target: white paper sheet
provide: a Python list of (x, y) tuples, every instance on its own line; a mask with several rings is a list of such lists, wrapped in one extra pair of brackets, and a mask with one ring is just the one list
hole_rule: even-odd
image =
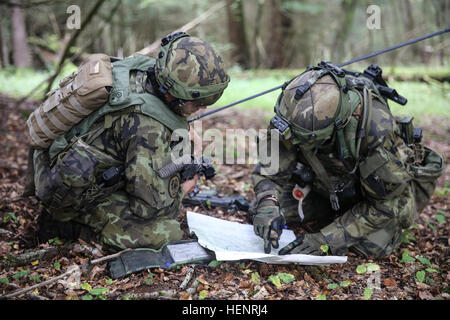
[(272, 249), (271, 254), (265, 254), (263, 248), (263, 240), (254, 234), (252, 225), (238, 223), (220, 219), (205, 215), (187, 211), (187, 220), (190, 231), (195, 233), (198, 239), (200, 245), (215, 252), (217, 261), (229, 261), (246, 259), (275, 264), (280, 264), (297, 263), (305, 265), (324, 265), (334, 263), (343, 263), (347, 262), (347, 256), (319, 256), (299, 254), (294, 254), (279, 256), (278, 251), (297, 238), (292, 230), (283, 230), (282, 234), (279, 241), (279, 249)]

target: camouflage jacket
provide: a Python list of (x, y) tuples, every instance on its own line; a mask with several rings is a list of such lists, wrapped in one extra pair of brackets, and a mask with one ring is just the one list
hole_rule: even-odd
[[(87, 133), (71, 142), (66, 149), (55, 157), (52, 166), (49, 165), (48, 152), (35, 152), (34, 158), (36, 195), (42, 201), (45, 206), (55, 212), (66, 212), (63, 217), (61, 213), (58, 218), (66, 220), (73, 218), (78, 214), (72, 211), (89, 212), (111, 193), (120, 190), (126, 191), (129, 199), (129, 208), (132, 214), (145, 219), (151, 218), (171, 212), (179, 211), (184, 193), (180, 185), (180, 178), (178, 174), (165, 179), (159, 177), (156, 171), (171, 162), (171, 140), (172, 130), (153, 117), (140, 111), (145, 106), (137, 107), (133, 105), (119, 111), (106, 114), (95, 122)], [(112, 166), (117, 167), (121, 166), (124, 170), (124, 175), (116, 185), (100, 187), (99, 177), (106, 170)], [(143, 87), (146, 82), (145, 74), (133, 71), (130, 76), (130, 91), (145, 94)], [(149, 110), (153, 106), (146, 106)]]
[[(128, 195), (131, 213), (145, 219), (161, 215), (165, 215), (166, 211), (179, 211), (181, 207), (181, 201), (184, 196), (184, 192), (180, 186), (180, 180), (178, 175), (168, 179), (163, 179), (155, 172), (171, 161), (171, 139), (172, 131), (160, 122), (145, 114), (125, 110), (116, 114), (107, 115), (104, 121), (104, 126), (108, 127), (102, 134), (93, 141), (91, 145), (119, 160), (123, 163), (125, 171), (125, 184), (124, 188)], [(147, 83), (145, 73), (132, 71), (130, 75), (130, 90), (139, 94), (148, 94), (144, 88)], [(152, 91), (151, 86), (146, 89)]]
[[(405, 162), (411, 151), (399, 136), (395, 120), (387, 106), (379, 101), (373, 99), (373, 111), (366, 141), (365, 150), (354, 174), (345, 169), (344, 164), (338, 159), (336, 143), (334, 141), (327, 146), (319, 149), (316, 155), (324, 167), (332, 183), (337, 191), (352, 188), (359, 192), (359, 197), (352, 199), (352, 205), (344, 211), (336, 214), (333, 222), (321, 230), (334, 253), (340, 252), (357, 243), (364, 237), (384, 237), (376, 234), (388, 225), (408, 227), (415, 217), (414, 198), (410, 184), (412, 178), (406, 169)], [(297, 146), (293, 145), (286, 141), (280, 140), (279, 155), (280, 153), (279, 170), (275, 175), (261, 175), (262, 164), (258, 164), (253, 173), (253, 180), (257, 200), (268, 194), (274, 194), (279, 200), (282, 214), (287, 214), (286, 204), (294, 186), (291, 178), (298, 162), (308, 164)], [(312, 185), (312, 190), (323, 196), (325, 202), (329, 198), (329, 194), (316, 179)], [(355, 132), (346, 132), (346, 139), (348, 144), (353, 143), (356, 139)], [(359, 119), (360, 108), (357, 108), (351, 117)], [(337, 194), (342, 202), (344, 196), (342, 192)]]
[(170, 144), (172, 131), (154, 119), (145, 115), (132, 112), (124, 114), (114, 121), (111, 127), (103, 132), (98, 138), (93, 141), (92, 145), (117, 159), (122, 160), (125, 168), (125, 190), (129, 196), (130, 210), (136, 215), (142, 218), (149, 218), (163, 214), (165, 210), (179, 210), (181, 206), (181, 201), (184, 196), (183, 190), (179, 185), (179, 177), (176, 184), (170, 182), (171, 179), (163, 179), (159, 177), (156, 171), (169, 162), (171, 150)]

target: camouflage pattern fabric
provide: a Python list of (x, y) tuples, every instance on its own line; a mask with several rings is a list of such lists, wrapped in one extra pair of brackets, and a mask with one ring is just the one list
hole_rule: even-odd
[[(288, 223), (299, 222), (310, 232), (322, 232), (333, 254), (344, 254), (350, 248), (365, 256), (381, 257), (390, 254), (401, 242), (402, 229), (411, 226), (417, 214), (416, 201), (412, 187), (413, 176), (406, 166), (407, 153), (412, 151), (396, 133), (397, 128), (389, 109), (380, 103), (374, 103), (373, 114), (368, 131), (366, 157), (360, 162), (356, 175), (346, 175), (343, 165), (337, 156), (336, 146), (334, 142), (319, 148), (317, 155), (333, 183), (345, 181), (345, 185), (352, 186), (357, 192), (355, 197), (346, 197), (344, 190), (338, 194), (341, 205), (340, 211), (333, 211), (328, 200), (330, 195), (317, 181), (313, 182), (312, 191), (306, 198), (303, 205), (304, 221), (300, 221), (297, 209), (298, 203), (292, 196), (293, 183), (291, 176), (297, 162), (306, 163), (296, 146), (287, 140), (280, 144), (280, 166), (277, 174), (270, 176), (261, 175), (262, 164), (258, 164), (252, 175), (256, 195), (263, 193), (276, 194), (280, 202), (280, 208)], [(350, 140), (350, 134), (345, 136)]]
[(147, 79), (147, 74), (148, 73), (137, 70), (131, 70), (130, 73), (130, 90), (132, 93), (136, 93), (141, 94), (145, 92), (145, 86)]
[(295, 99), (295, 91), (310, 78), (316, 71), (309, 71), (296, 78), (288, 85), (284, 91), (285, 93), (279, 107), (279, 112), (290, 122), (310, 131), (314, 131), (325, 128), (333, 124), (336, 112), (339, 106), (340, 92), (338, 87), (333, 79), (330, 75), (326, 75), (316, 81), (311, 89), (305, 92), (299, 100)]
[[(76, 143), (65, 153), (67, 157), (61, 156), (66, 163), (70, 163), (71, 167), (87, 173), (87, 167), (96, 162), (95, 168), (100, 167), (99, 154), (104, 154), (123, 163), (125, 175), (120, 189), (96, 199), (89, 208), (81, 207), (76, 211), (72, 206), (48, 207), (54, 219), (60, 221), (76, 221), (91, 227), (98, 235), (101, 242), (113, 251), (128, 248), (146, 247), (158, 249), (166, 243), (181, 239), (182, 233), (179, 224), (175, 219), (179, 214), (184, 193), (180, 185), (178, 175), (162, 180), (155, 172), (170, 161), (170, 151), (171, 131), (159, 122), (147, 116), (132, 112), (123, 112), (122, 114), (105, 116), (105, 124), (111, 122), (109, 127), (95, 139), (95, 127), (84, 140), (93, 142), (80, 144), (98, 152), (95, 158), (84, 150)], [(51, 172), (54, 168), (50, 169), (47, 151), (39, 151), (34, 157), (36, 193), (47, 208), (52, 202), (54, 177)], [(80, 186), (88, 174), (84, 173), (78, 179), (74, 178), (65, 199), (72, 199)], [(55, 171), (54, 174), (62, 174)]]
[(227, 86), (230, 79), (226, 73), (224, 67), (224, 63), (221, 56), (216, 52), (210, 44), (198, 38), (189, 36), (181, 38), (162, 48), (155, 70), (157, 82), (162, 86), (170, 76), (173, 83), (168, 92), (176, 98), (193, 101), (197, 104), (207, 106), (216, 102), (220, 97)]

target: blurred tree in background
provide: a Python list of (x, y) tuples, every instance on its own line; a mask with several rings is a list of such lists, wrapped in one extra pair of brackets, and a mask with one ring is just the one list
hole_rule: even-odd
[[(229, 68), (246, 69), (301, 68), (324, 59), (337, 63), (428, 33), (447, 27), (450, 14), (450, 0), (401, 0), (397, 1), (377, 0), (217, 0), (210, 1), (204, 0), (107, 0), (94, 10), (96, 2), (84, 0), (0, 0), (0, 67), (5, 68), (11, 65), (51, 71), (56, 70), (59, 62), (68, 58), (77, 65), (86, 53), (103, 52), (112, 56), (123, 57), (131, 55), (157, 41), (162, 37), (188, 23), (218, 3), (224, 3), (221, 7), (188, 31), (192, 35), (202, 38), (212, 43), (224, 56)], [(449, 41), (444, 35), (374, 58), (370, 61), (391, 65), (414, 64), (431, 64), (448, 65)], [(70, 30), (66, 23), (70, 15), (66, 10), (72, 4), (80, 7), (82, 30)], [(370, 15), (367, 9), (371, 4), (380, 8), (380, 28), (370, 29), (366, 23)], [(84, 24), (88, 14), (93, 14), (89, 22)]]

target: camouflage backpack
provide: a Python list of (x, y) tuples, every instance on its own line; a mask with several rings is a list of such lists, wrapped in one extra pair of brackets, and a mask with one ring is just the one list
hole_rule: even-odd
[(107, 101), (112, 84), (112, 66), (109, 55), (101, 54), (92, 54), (87, 57), (76, 71), (71, 74), (60, 81), (58, 88), (48, 93), (47, 98), (29, 117), (27, 121), (28, 131), (27, 130), (28, 138), (31, 147), (39, 149), (46, 149), (52, 142), (94, 111), (103, 105)]

